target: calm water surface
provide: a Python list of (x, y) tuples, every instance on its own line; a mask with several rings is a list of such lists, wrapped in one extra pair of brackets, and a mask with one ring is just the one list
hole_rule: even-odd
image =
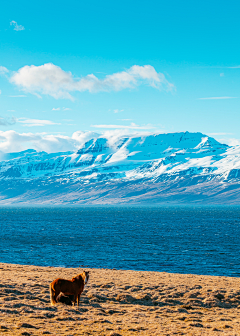
[(109, 207), (38, 207), (33, 208), (7, 207), (0, 207), (0, 261), (8, 263), (27, 264), (46, 266), (54, 266), (77, 267), (84, 265), (89, 267), (144, 270), (217, 275), (240, 276), (240, 207), (233, 206), (225, 207), (198, 207), (190, 206), (180, 207), (176, 206), (162, 207)]

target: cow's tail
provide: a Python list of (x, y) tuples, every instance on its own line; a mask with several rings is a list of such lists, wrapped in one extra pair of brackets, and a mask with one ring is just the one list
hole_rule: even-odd
[(49, 287), (50, 291), (50, 300), (52, 305), (56, 304), (57, 303), (56, 300), (55, 296), (55, 292), (52, 287), (52, 285), (51, 283)]

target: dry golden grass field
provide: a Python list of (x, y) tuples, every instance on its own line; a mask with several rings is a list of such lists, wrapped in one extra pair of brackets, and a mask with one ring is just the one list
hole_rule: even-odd
[(69, 306), (62, 304), (51, 306), (49, 296), (49, 283), (59, 277), (70, 279), (84, 270), (80, 269), (73, 269), (15, 265), (0, 263), (0, 335), (7, 335), (107, 335), (111, 336), (144, 335), (236, 335), (240, 335), (240, 279), (236, 278), (190, 275), (172, 274), (155, 272), (124, 271), (104, 269), (90, 269), (90, 279), (82, 294), (79, 307)]

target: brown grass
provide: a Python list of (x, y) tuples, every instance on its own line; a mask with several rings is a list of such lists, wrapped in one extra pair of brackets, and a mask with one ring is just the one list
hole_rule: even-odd
[(122, 271), (102, 269), (91, 269), (89, 282), (82, 295), (79, 307), (72, 307), (61, 304), (51, 307), (49, 293), (49, 283), (59, 277), (70, 279), (75, 275), (81, 273), (83, 269), (70, 269), (46, 267), (13, 265), (0, 263), (0, 335), (7, 335), (107, 335), (111, 336), (140, 335), (227, 335), (236, 336), (240, 335), (240, 279), (236, 278), (205, 276), (173, 274), (153, 272)]

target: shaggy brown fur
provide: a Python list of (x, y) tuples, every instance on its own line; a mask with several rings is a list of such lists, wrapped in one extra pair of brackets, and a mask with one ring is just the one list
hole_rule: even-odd
[(73, 303), (75, 306), (76, 300), (79, 307), (80, 296), (84, 289), (84, 286), (87, 282), (89, 278), (89, 272), (85, 271), (83, 273), (76, 276), (71, 279), (73, 280), (67, 280), (59, 278), (53, 281), (50, 285), (50, 294), (51, 304), (53, 305), (57, 303), (57, 298), (60, 293), (62, 293), (65, 295), (74, 295)]

